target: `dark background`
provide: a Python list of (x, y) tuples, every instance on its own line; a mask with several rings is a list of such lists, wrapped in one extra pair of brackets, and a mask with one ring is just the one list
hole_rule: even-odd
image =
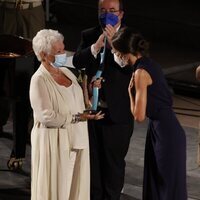
[[(200, 2), (193, 0), (183, 1), (179, 0), (169, 1), (142, 0), (138, 1), (132, 0), (124, 0), (125, 21), (127, 25), (133, 27), (138, 30), (150, 40), (171, 43), (175, 43), (179, 45), (182, 45), (199, 49), (200, 39), (200, 14), (199, 10)], [(66, 27), (74, 29), (75, 35), (67, 37), (68, 43), (68, 48), (73, 51), (75, 50), (80, 40), (80, 32), (81, 30), (98, 24), (98, 17), (97, 13), (98, 7), (98, 0), (55, 0), (51, 2), (50, 12), (51, 10), (53, 17), (56, 17), (57, 23), (57, 29), (58, 29), (68, 36)]]
[[(123, 0), (124, 10), (124, 18), (125, 24), (141, 32), (150, 43), (150, 53), (151, 57), (161, 64), (167, 79), (169, 85), (173, 87), (173, 91), (180, 94), (200, 98), (200, 82), (196, 80), (195, 73), (196, 68), (200, 63), (200, 14), (199, 10), (200, 6), (200, 1), (192, 0), (182, 1), (184, 0), (165, 0), (161, 1), (155, 0), (142, 0), (138, 1), (134, 0)], [(56, 29), (64, 35), (66, 48), (69, 51), (75, 52), (80, 42), (81, 34), (82, 30), (98, 25), (98, 0), (50, 0), (50, 17), (46, 27)]]

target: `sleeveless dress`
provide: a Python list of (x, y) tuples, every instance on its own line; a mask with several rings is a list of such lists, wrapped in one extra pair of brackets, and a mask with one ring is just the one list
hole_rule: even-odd
[(174, 113), (172, 109), (172, 98), (166, 81), (161, 68), (158, 64), (151, 59), (146, 57), (141, 57), (134, 65), (134, 72), (138, 69), (143, 69), (147, 71), (151, 77), (153, 82), (147, 89), (147, 103), (146, 114), (149, 119), (149, 123), (147, 133), (145, 151), (144, 171), (143, 190), (143, 200), (187, 200), (186, 177), (186, 140), (185, 133)]

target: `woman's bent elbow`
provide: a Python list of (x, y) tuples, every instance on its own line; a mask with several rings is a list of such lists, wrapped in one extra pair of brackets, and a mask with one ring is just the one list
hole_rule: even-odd
[(135, 115), (134, 117), (135, 121), (139, 122), (143, 122), (145, 120), (145, 116), (139, 116)]

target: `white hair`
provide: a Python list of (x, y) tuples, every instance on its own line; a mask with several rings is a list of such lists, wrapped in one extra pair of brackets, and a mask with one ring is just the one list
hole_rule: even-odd
[(38, 31), (35, 37), (33, 38), (32, 43), (32, 47), (34, 51), (35, 55), (36, 55), (38, 60), (41, 61), (41, 58), (40, 53), (43, 52), (49, 54), (50, 54), (51, 50), (52, 50), (52, 46), (55, 42), (60, 41), (64, 41), (64, 36), (56, 30), (48, 29), (44, 29), (39, 31)]

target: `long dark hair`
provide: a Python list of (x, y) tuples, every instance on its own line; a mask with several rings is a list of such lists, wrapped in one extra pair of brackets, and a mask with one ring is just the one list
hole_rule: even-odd
[(116, 32), (112, 39), (112, 44), (114, 48), (118, 51), (123, 54), (131, 53), (134, 55), (140, 54), (143, 56), (148, 56), (149, 54), (149, 44), (140, 33), (129, 27), (123, 27), (125, 28), (121, 28), (118, 32)]

